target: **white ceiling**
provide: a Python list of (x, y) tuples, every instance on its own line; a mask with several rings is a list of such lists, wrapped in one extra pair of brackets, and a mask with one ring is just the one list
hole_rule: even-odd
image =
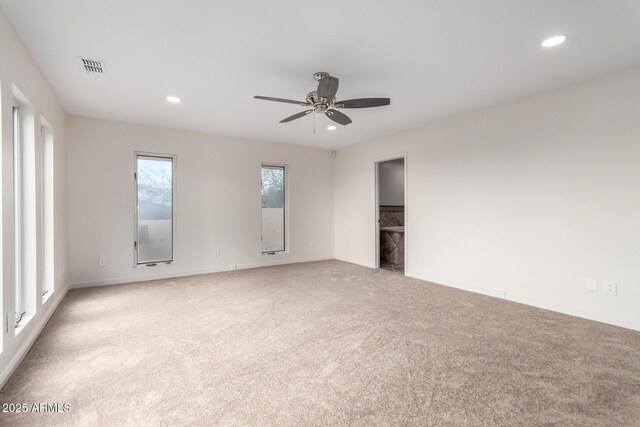
[[(65, 110), (70, 114), (326, 148), (337, 148), (386, 135), (460, 113), (538, 93), (640, 64), (640, 2), (636, 0), (490, 0), (476, 1), (408, 0), (402, 1), (346, 0), (303, 1), (299, 0), (107, 0), (0, 0), (2, 7), (56, 91)], [(304, 109), (298, 106), (253, 100), (253, 94), (303, 100), (307, 92), (316, 88), (312, 73), (325, 70), (340, 78), (339, 99), (366, 97), (391, 97), (391, 106), (365, 110), (344, 110), (354, 122), (331, 133), (325, 129), (331, 122), (325, 117), (317, 116), (318, 133), (313, 134), (311, 116), (284, 125), (277, 121)], [(84, 74), (79, 65), (78, 55), (106, 61), (107, 74), (101, 77)], [(569, 40), (560, 47), (545, 50), (539, 46), (543, 39), (554, 34), (566, 34)], [(164, 101), (167, 95), (179, 96), (183, 103), (176, 105)]]

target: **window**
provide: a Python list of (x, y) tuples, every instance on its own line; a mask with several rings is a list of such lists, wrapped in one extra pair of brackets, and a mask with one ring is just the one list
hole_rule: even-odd
[(42, 234), (42, 299), (46, 300), (53, 294), (54, 288), (54, 205), (53, 199), (54, 195), (54, 174), (53, 169), (54, 165), (53, 148), (53, 131), (51, 127), (43, 125), (41, 134), (42, 138), (41, 173), (41, 188), (42, 220), (41, 224)]
[(13, 229), (12, 238), (13, 288), (14, 292), (13, 311), (15, 315), (15, 331), (17, 335), (36, 313), (38, 307), (36, 293), (38, 282), (38, 264), (40, 257), (38, 250), (38, 205), (37, 194), (38, 184), (35, 179), (38, 175), (36, 160), (35, 129), (35, 122), (33, 109), (27, 98), (14, 86), (12, 110), (12, 190)]
[(263, 165), (261, 171), (262, 180), (261, 191), (262, 221), (262, 254), (272, 254), (285, 251), (285, 220), (286, 216), (285, 207), (285, 166)]
[(16, 319), (16, 326), (19, 325), (25, 313), (23, 301), (23, 282), (22, 243), (23, 239), (22, 226), (22, 201), (23, 197), (22, 174), (22, 147), (20, 110), (18, 106), (13, 106), (12, 113), (13, 149), (13, 195), (14, 217), (14, 297), (14, 308)]
[(175, 156), (151, 155), (136, 154), (136, 170), (135, 174), (136, 188), (136, 233), (134, 245), (136, 253), (136, 263), (152, 266), (159, 262), (169, 263), (173, 261), (173, 195)]

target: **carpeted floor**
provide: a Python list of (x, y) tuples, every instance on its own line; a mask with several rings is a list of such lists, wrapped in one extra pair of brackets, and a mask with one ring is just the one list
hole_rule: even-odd
[(404, 265), (398, 265), (390, 263), (385, 263), (381, 261), (380, 265), (380, 269), (381, 268), (388, 271), (399, 273), (404, 275)]
[(324, 261), (142, 283), (70, 291), (34, 346), (0, 394), (0, 402), (69, 403), (72, 411), (60, 414), (0, 414), (0, 425), (19, 425), (409, 425), (510, 426), (543, 425), (607, 426), (640, 424), (640, 333), (411, 279), (383, 270), (373, 270), (337, 261)]

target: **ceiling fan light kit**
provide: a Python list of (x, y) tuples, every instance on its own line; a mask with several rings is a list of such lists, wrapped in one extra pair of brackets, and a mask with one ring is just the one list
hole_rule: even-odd
[(326, 115), (329, 119), (341, 125), (347, 125), (353, 122), (347, 115), (336, 109), (351, 108), (369, 108), (390, 105), (390, 98), (365, 98), (337, 101), (336, 95), (339, 87), (339, 79), (325, 72), (317, 72), (313, 76), (318, 83), (317, 90), (309, 92), (306, 97), (306, 101), (298, 101), (286, 99), (262, 96), (254, 96), (255, 99), (294, 104), (305, 107), (310, 107), (312, 108), (288, 117), (280, 121), (280, 123), (286, 123), (305, 116), (311, 113), (317, 113)]

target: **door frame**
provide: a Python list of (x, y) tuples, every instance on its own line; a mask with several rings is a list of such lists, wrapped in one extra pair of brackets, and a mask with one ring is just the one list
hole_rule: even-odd
[(408, 269), (408, 262), (409, 258), (408, 253), (408, 192), (408, 154), (407, 151), (375, 159), (373, 164), (374, 170), (374, 230), (375, 236), (374, 265), (376, 269), (380, 269), (380, 239), (379, 208), (379, 186), (378, 165), (380, 163), (392, 160), (403, 159), (404, 167), (404, 243), (404, 275), (407, 275)]

